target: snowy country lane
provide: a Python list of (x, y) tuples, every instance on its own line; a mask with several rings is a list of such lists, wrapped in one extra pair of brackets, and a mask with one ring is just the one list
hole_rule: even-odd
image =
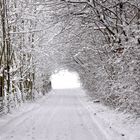
[(80, 100), (83, 96), (85, 96), (83, 91), (81, 90), (76, 89), (72, 89), (70, 90), (56, 90), (52, 91), (49, 95), (45, 97), (35, 104), (38, 104), (33, 107), (33, 108), (27, 111), (22, 112), (21, 114), (13, 118), (6, 123), (1, 126), (0, 127), (0, 140), (109, 140), (107, 139), (112, 140), (111, 139), (107, 138), (106, 134), (98, 127), (97, 123), (95, 123), (89, 112), (84, 105)]

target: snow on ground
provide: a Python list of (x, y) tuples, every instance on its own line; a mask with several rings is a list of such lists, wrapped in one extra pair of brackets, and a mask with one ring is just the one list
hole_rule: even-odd
[[(132, 125), (129, 120), (126, 124), (125, 120), (129, 118), (126, 118), (121, 114), (111, 110), (99, 104), (91, 102), (88, 97), (82, 89), (66, 89), (64, 90), (54, 90), (47, 95), (37, 101), (33, 103), (27, 103), (11, 114), (9, 114), (0, 118), (0, 140), (59, 140), (140, 140), (136, 134), (137, 133), (135, 129), (137, 125)], [(131, 132), (131, 134), (128, 133)]]
[(89, 96), (85, 95), (87, 97), (83, 98), (82, 99), (82, 103), (83, 101), (89, 111), (97, 122), (100, 122), (100, 125), (106, 129), (106, 133), (107, 132), (109, 133), (115, 131), (113, 132), (117, 133), (123, 137), (127, 140), (140, 140), (140, 118), (135, 118), (133, 114), (123, 113), (124, 112), (119, 112), (116, 110), (111, 109), (97, 102), (93, 102), (97, 100), (92, 100)]

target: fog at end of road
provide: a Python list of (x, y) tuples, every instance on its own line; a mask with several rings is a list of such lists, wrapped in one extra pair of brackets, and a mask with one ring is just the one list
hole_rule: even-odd
[(79, 79), (78, 74), (74, 72), (70, 72), (67, 70), (63, 70), (59, 72), (51, 76), (53, 77), (51, 77), (52, 85), (53, 89), (63, 89), (74, 88), (78, 88), (80, 87), (80, 83)]

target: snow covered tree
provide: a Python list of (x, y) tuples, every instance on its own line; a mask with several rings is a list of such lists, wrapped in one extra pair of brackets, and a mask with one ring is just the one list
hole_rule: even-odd
[[(140, 53), (139, 48), (139, 23), (140, 17), (139, 2), (138, 0), (134, 1), (130, 0), (125, 1), (121, 0), (108, 0), (104, 1), (99, 0), (64, 0), (59, 2), (61, 4), (56, 6), (56, 10), (54, 10), (54, 19), (62, 24), (62, 30), (58, 38), (54, 42), (58, 41), (57, 44), (61, 44), (63, 52), (65, 52), (65, 56), (60, 62), (66, 65), (69, 69), (77, 71), (79, 74), (84, 87), (89, 91), (91, 96), (98, 99), (105, 104), (115, 108), (118, 108), (124, 110), (137, 113), (135, 114), (140, 114), (139, 89), (140, 80), (139, 75), (139, 57), (138, 57)], [(60, 53), (61, 56), (61, 50)]]

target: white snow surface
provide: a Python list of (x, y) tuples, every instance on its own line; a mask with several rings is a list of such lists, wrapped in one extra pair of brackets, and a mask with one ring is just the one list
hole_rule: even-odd
[[(131, 129), (125, 129), (126, 124), (122, 124), (123, 120), (122, 121), (118, 120), (118, 116), (122, 116), (121, 114), (119, 115), (103, 106), (98, 103), (94, 103), (90, 101), (88, 97), (82, 89), (68, 89), (62, 90), (53, 90), (47, 95), (37, 101), (33, 103), (26, 103), (16, 111), (0, 118), (0, 140), (140, 140), (140, 136), (139, 138), (133, 135)], [(123, 132), (126, 134), (122, 137)], [(130, 130), (132, 135), (129, 134)], [(119, 127), (116, 126), (119, 125)], [(132, 129), (132, 124), (131, 127)]]

